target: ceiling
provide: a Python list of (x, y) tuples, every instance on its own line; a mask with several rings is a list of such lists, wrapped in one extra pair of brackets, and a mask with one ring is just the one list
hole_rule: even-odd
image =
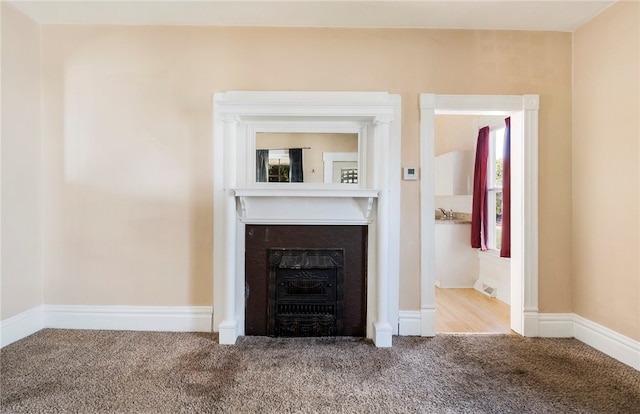
[(415, 0), (411, 1), (391, 0), (382, 1), (320, 0), (274, 1), (265, 0), (249, 1), (242, 0), (210, 1), (172, 0), (94, 0), (56, 1), (8, 0), (11, 4), (41, 24), (83, 24), (247, 26), (336, 27), (347, 27), (465, 29), (526, 30), (572, 32), (616, 1), (614, 0), (568, 0), (564, 1), (548, 0), (505, 0), (501, 1), (481, 0), (468, 1), (454, 0)]

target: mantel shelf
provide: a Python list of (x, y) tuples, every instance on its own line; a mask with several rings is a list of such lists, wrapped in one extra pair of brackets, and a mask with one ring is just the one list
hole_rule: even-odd
[(240, 198), (253, 197), (287, 197), (304, 198), (313, 197), (336, 198), (378, 198), (381, 190), (369, 189), (362, 189), (340, 188), (330, 187), (332, 188), (239, 188), (233, 189), (235, 196)]
[(369, 189), (328, 187), (324, 188), (317, 187), (313, 188), (290, 188), (237, 188), (232, 190), (236, 197), (240, 201), (241, 215), (242, 220), (247, 218), (247, 200), (252, 199), (264, 199), (287, 198), (301, 200), (307, 198), (336, 199), (340, 199), (344, 200), (348, 198), (355, 199), (367, 199), (366, 207), (364, 213), (365, 220), (370, 220), (374, 202), (379, 196), (381, 190)]

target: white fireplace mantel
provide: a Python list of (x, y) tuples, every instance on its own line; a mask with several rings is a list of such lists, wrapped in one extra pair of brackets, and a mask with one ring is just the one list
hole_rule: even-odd
[[(218, 331), (220, 344), (234, 344), (238, 336), (244, 335), (245, 307), (245, 228), (246, 224), (285, 225), (364, 225), (368, 226), (366, 334), (379, 347), (391, 347), (391, 338), (398, 328), (400, 182), (400, 118), (401, 114), (400, 97), (383, 92), (228, 92), (214, 94), (214, 132), (213, 139), (214, 161), (214, 331)], [(358, 133), (359, 184), (255, 183), (255, 137), (258, 132), (307, 132)]]
[[(239, 220), (244, 223), (271, 224), (339, 224), (362, 225), (371, 223), (374, 203), (381, 191), (372, 189), (347, 189), (328, 186), (325, 188), (246, 188), (233, 190), (239, 202), (240, 212)], [(327, 215), (327, 211), (332, 211), (331, 215)]]
[(326, 187), (278, 188), (271, 187), (253, 188), (237, 188), (233, 190), (236, 197), (289, 197), (312, 198), (319, 197), (342, 198), (377, 198), (380, 192), (379, 190), (373, 189), (348, 188), (340, 187), (324, 186)]

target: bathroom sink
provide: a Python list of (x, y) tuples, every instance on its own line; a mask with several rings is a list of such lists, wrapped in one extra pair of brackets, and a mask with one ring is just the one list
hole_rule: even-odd
[[(471, 214), (469, 213), (454, 212), (452, 211), (445, 214), (440, 214), (440, 211), (436, 211), (435, 218), (435, 222), (454, 224), (466, 224), (471, 223)], [(437, 210), (442, 210), (441, 208)]]
[(468, 218), (455, 217), (455, 215), (453, 218), (447, 217), (440, 217), (442, 216), (434, 218), (436, 222), (438, 222), (452, 224), (468, 224), (472, 221)]

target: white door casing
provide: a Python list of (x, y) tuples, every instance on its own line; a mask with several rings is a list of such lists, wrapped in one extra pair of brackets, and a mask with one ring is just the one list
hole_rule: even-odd
[(435, 336), (435, 210), (434, 193), (435, 179), (434, 172), (435, 114), (479, 115), (510, 115), (512, 131), (511, 154), (512, 205), (511, 226), (511, 329), (525, 336), (539, 336), (538, 319), (538, 119), (539, 95), (450, 95), (420, 94), (420, 151), (421, 167), (420, 200), (421, 222), (421, 266), (420, 270), (421, 298), (420, 322), (422, 336)]

